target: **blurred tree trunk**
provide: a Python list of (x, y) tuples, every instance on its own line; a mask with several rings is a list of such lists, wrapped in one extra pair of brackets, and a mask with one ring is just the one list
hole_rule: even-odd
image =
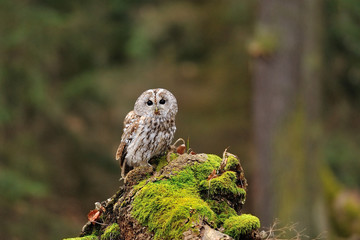
[(262, 222), (262, 226), (270, 226), (276, 217), (283, 223), (294, 222), (300, 223), (299, 230), (306, 228), (306, 234), (313, 236), (324, 229), (322, 195), (319, 176), (319, 172), (321, 161), (319, 154), (321, 128), (319, 115), (320, 111), (321, 23), (321, 1), (313, 0), (260, 0), (258, 7), (257, 25), (253, 44), (257, 45), (254, 69), (254, 94), (253, 98), (254, 116), (254, 131), (256, 155), (255, 160), (255, 169), (253, 194), (255, 199), (254, 204), (255, 209)]

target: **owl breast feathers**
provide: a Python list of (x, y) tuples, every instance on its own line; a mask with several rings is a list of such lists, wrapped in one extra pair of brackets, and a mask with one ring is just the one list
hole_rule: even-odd
[(120, 165), (122, 168), (122, 177), (124, 177), (126, 165), (131, 167), (135, 167), (143, 165), (148, 165), (148, 161), (153, 157), (164, 153), (168, 148), (172, 141), (176, 130), (175, 121), (175, 116), (178, 110), (177, 101), (173, 94), (167, 90), (159, 88), (157, 89), (151, 89), (144, 92), (140, 96), (136, 101), (134, 106), (134, 110), (128, 113), (124, 121), (124, 127), (121, 141), (116, 153), (116, 160), (120, 160)]

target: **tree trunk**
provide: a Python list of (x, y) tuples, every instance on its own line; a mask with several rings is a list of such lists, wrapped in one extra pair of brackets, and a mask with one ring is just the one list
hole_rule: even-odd
[(277, 217), (282, 222), (294, 221), (299, 223), (301, 230), (304, 226), (312, 237), (318, 230), (319, 220), (314, 214), (320, 215), (318, 209), (321, 204), (322, 196), (318, 174), (320, 160), (319, 151), (320, 126), (319, 121), (320, 97), (320, 31), (318, 31), (320, 24), (320, 1), (276, 0), (259, 0), (259, 7), (255, 38), (258, 48), (254, 66), (254, 95), (253, 99), (254, 117), (254, 134), (256, 155), (255, 160), (255, 175), (253, 191), (255, 200), (254, 207), (264, 226), (270, 226)]

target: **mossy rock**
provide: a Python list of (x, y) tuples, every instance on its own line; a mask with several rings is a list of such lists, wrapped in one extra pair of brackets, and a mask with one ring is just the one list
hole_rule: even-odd
[(260, 222), (258, 218), (250, 214), (243, 214), (239, 216), (233, 216), (228, 219), (224, 222), (224, 227), (225, 231), (224, 232), (232, 237), (236, 240), (247, 238), (252, 232), (260, 228)]

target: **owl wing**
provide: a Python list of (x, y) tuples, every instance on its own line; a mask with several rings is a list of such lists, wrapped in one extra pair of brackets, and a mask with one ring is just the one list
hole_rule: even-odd
[(120, 165), (123, 169), (124, 168), (123, 164), (125, 163), (126, 150), (128, 145), (132, 140), (134, 133), (138, 127), (139, 124), (140, 116), (134, 113), (136, 112), (132, 111), (130, 112), (129, 112), (125, 118), (124, 123), (124, 128), (123, 133), (121, 139), (121, 141), (116, 153), (116, 160), (120, 160)]

